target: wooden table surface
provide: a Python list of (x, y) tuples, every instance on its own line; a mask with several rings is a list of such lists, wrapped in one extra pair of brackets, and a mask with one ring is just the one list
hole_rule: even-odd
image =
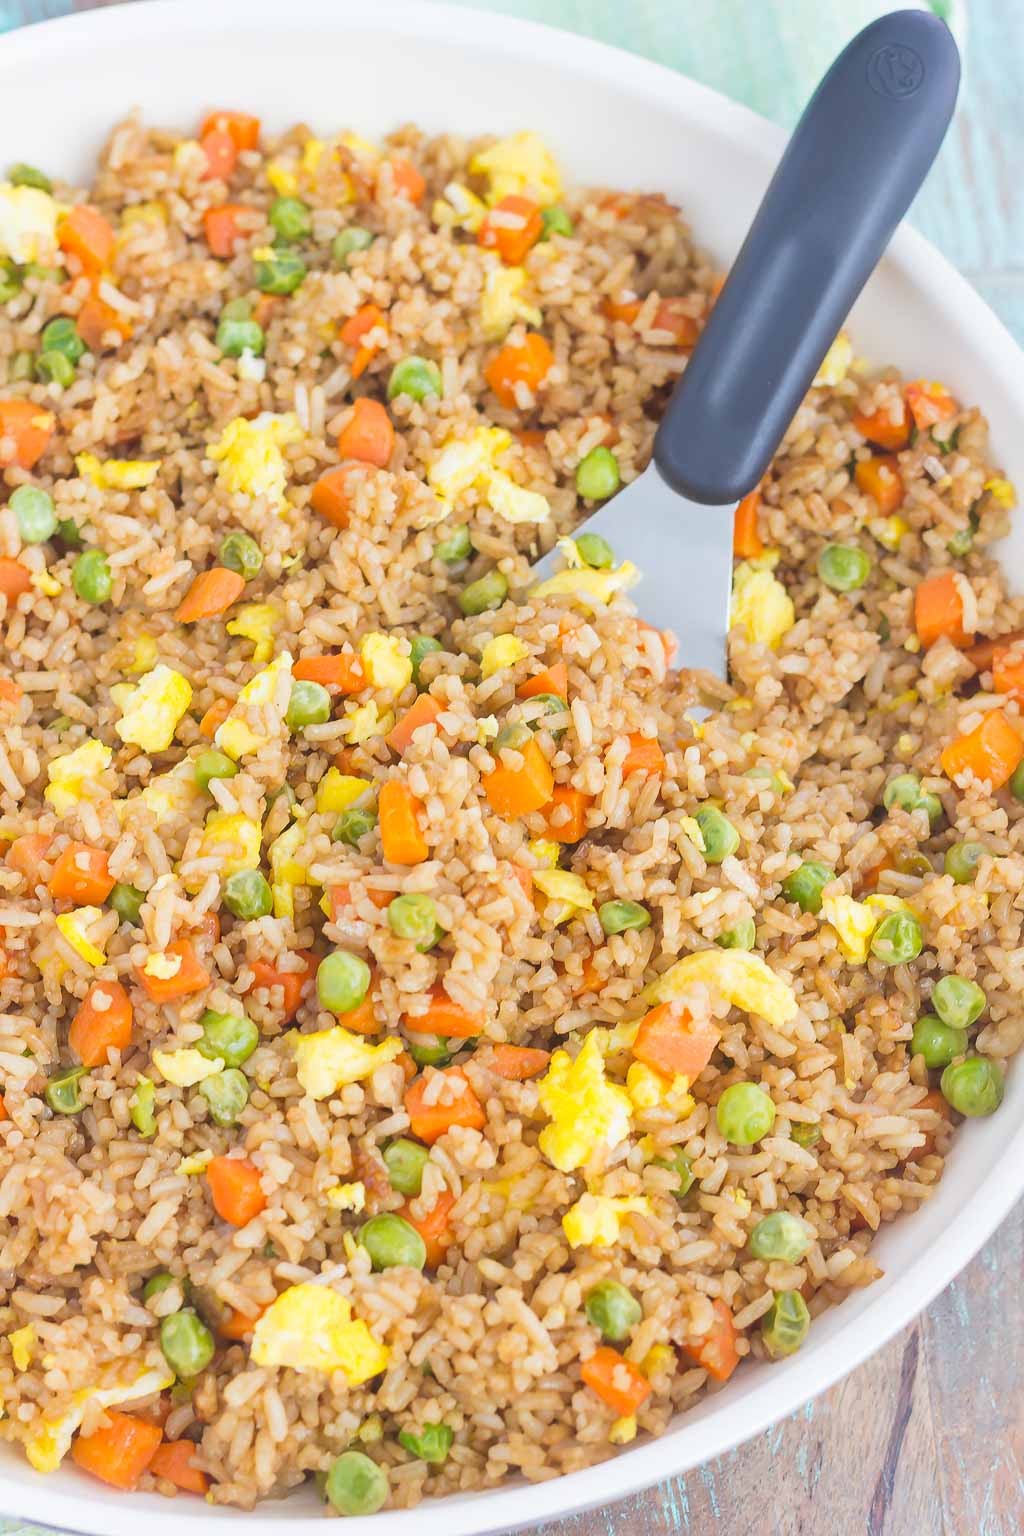
[[(840, 1385), (757, 1439), (700, 1469), (606, 1508), (542, 1526), (536, 1536), (1019, 1536), (1024, 1530), (1024, 1396), (1019, 1388), (1024, 1320), (1024, 1213), (1018, 1208), (976, 1259), (912, 1326)], [(960, 116), (911, 218), (965, 273), (1023, 344), (1024, 324), (1024, 0), (970, 0), (968, 66)], [(487, 8), (559, 24), (657, 58), (736, 95), (782, 121), (791, 123), (833, 44), (826, 26), (858, 10), (852, 0), (482, 0)], [(91, 0), (0, 0), (0, 28), (87, 6)]]

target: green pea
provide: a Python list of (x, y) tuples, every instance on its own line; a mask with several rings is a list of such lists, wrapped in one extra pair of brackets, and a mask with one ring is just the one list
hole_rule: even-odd
[(429, 1157), (428, 1149), (407, 1137), (399, 1137), (387, 1145), (382, 1153), (391, 1186), (397, 1191), (409, 1197), (417, 1197), (421, 1191), (423, 1173)]
[(626, 1287), (614, 1279), (606, 1279), (599, 1282), (585, 1295), (584, 1307), (588, 1321), (599, 1330), (603, 1338), (611, 1342), (621, 1342), (627, 1338), (632, 1328), (642, 1317), (642, 1306)]
[(408, 1049), (416, 1065), (422, 1068), (427, 1066), (444, 1067), (451, 1061), (453, 1053), (449, 1048), (449, 1041), (444, 1037), (423, 1033), (408, 1031), (407, 1036)]
[(40, 340), (42, 353), (55, 352), (62, 353), (74, 366), (79, 362), (87, 349), (74, 321), (68, 317), (62, 316), (53, 319), (42, 329)]
[(549, 692), (535, 695), (525, 701), (525, 707), (531, 712), (529, 723), (533, 729), (540, 729), (543, 724), (556, 739), (565, 733), (568, 723), (556, 726), (547, 723), (545, 716), (567, 716), (568, 708), (567, 700)]
[(46, 541), (52, 537), (57, 527), (57, 519), (53, 498), (45, 491), (32, 486), (22, 485), (17, 488), (10, 497), (9, 505), (15, 516), (20, 537), (25, 544), (38, 544)]
[(233, 872), (225, 881), (222, 890), (222, 901), (232, 915), (244, 921), (256, 919), (270, 914), (273, 909), (273, 898), (270, 886), (261, 872), (253, 868)]
[(812, 1245), (813, 1234), (805, 1222), (788, 1212), (777, 1211), (761, 1219), (751, 1232), (749, 1243), (751, 1254), (758, 1260), (795, 1263), (802, 1259)]
[(700, 828), (704, 843), (704, 857), (708, 864), (721, 864), (726, 858), (735, 854), (740, 845), (740, 837), (734, 826), (724, 814), (715, 807), (705, 806), (698, 811), (695, 818)]
[(302, 283), (307, 273), (306, 263), (298, 253), (286, 248), (275, 248), (270, 256), (258, 259), (254, 263), (254, 276), (257, 287), (264, 293), (276, 295), (288, 295), (295, 291)]
[(376, 1514), (384, 1505), (390, 1495), (387, 1471), (362, 1452), (349, 1449), (334, 1459), (328, 1472), (325, 1485), (326, 1498), (337, 1514), (351, 1517)]
[(928, 817), (930, 829), (934, 830), (940, 822), (944, 814), (944, 808), (938, 796), (933, 793), (925, 792), (920, 796), (916, 809), (924, 809)]
[(413, 672), (413, 680), (419, 687), (421, 682), (420, 669), (422, 663), (426, 656), (443, 651), (442, 643), (432, 636), (422, 635), (415, 635), (410, 642), (410, 656)]
[(920, 954), (923, 943), (923, 936), (920, 924), (914, 915), (908, 911), (890, 912), (874, 930), (870, 946), (872, 954), (886, 965), (908, 964)]
[(385, 1212), (370, 1218), (359, 1230), (358, 1240), (370, 1256), (373, 1269), (378, 1271), (400, 1266), (422, 1270), (426, 1264), (426, 1248), (422, 1236), (408, 1221), (392, 1212)]
[(146, 899), (145, 893), (131, 884), (119, 882), (113, 886), (107, 899), (107, 903), (117, 914), (121, 923), (131, 926), (139, 926), (141, 908)]
[(80, 548), (84, 542), (82, 532), (77, 523), (71, 518), (60, 518), (57, 524), (57, 535), (68, 548)]
[(198, 785), (203, 791), (208, 790), (210, 782), (215, 779), (230, 779), (238, 773), (238, 765), (225, 754), (215, 749), (209, 749), (199, 754), (195, 760), (195, 777)]
[(781, 794), (785, 793), (787, 786), (786, 782), (779, 773), (766, 766), (757, 766), (745, 771), (743, 776), (748, 779), (761, 780), (765, 782), (768, 788), (775, 794)]
[(869, 575), (872, 563), (868, 555), (857, 546), (834, 543), (825, 546), (818, 558), (817, 570), (819, 578), (823, 583), (836, 592), (847, 593), (862, 587)]
[(221, 309), (220, 318), (235, 321), (243, 321), (248, 320), (252, 317), (253, 307), (249, 300), (243, 297), (238, 297), (227, 302)]
[(49, 283), (63, 283), (67, 277), (66, 269), (60, 266), (53, 267), (31, 260), (20, 269), (25, 279), (32, 278)]
[(389, 401), (404, 394), (416, 401), (421, 401), (430, 396), (440, 397), (443, 393), (442, 376), (437, 364), (417, 355), (412, 355), (401, 360), (392, 370), (387, 387), (387, 397)]
[(336, 264), (344, 268), (348, 267), (350, 256), (366, 249), (372, 244), (375, 237), (368, 229), (357, 225), (350, 225), (335, 236), (332, 245), (332, 258)]
[(160, 1270), (149, 1277), (143, 1286), (142, 1297), (143, 1301), (147, 1302), (155, 1297), (160, 1295), (177, 1283), (176, 1277), (170, 1272), (166, 1270)]
[(265, 343), (264, 331), (258, 323), (251, 319), (237, 320), (222, 316), (218, 324), (214, 342), (223, 355), (232, 358), (240, 358), (245, 352), (258, 357), (263, 354)]
[(139, 1076), (130, 1099), (130, 1115), (134, 1126), (145, 1139), (155, 1135), (157, 1128), (155, 1116), (155, 1085), (147, 1077)]
[(955, 1057), (964, 1055), (968, 1047), (968, 1037), (966, 1029), (952, 1028), (932, 1013), (919, 1018), (915, 1024), (911, 1042), (912, 1053), (922, 1057), (927, 1068), (936, 1069), (947, 1066)]
[(815, 1123), (803, 1122), (794, 1125), (791, 1134), (791, 1139), (798, 1145), (806, 1149), (816, 1145), (821, 1138), (821, 1126)]
[(319, 1001), (325, 1009), (338, 1014), (343, 1014), (359, 1006), (366, 996), (370, 986), (371, 974), (367, 963), (358, 956), (346, 950), (336, 950), (321, 961), (317, 969), (316, 982)]
[(75, 366), (61, 351), (44, 351), (38, 355), (35, 365), (36, 378), (41, 382), (52, 382), (58, 384), (62, 389), (70, 386), (75, 377)]
[(54, 718), (50, 725), (49, 729), (59, 736), (63, 735), (76, 724), (68, 715), (61, 715)]
[(259, 1043), (259, 1032), (256, 1024), (243, 1014), (224, 1013), (207, 1008), (198, 1020), (204, 1034), (195, 1047), (207, 1060), (221, 1059), (226, 1067), (238, 1068), (252, 1055)]
[(963, 558), (972, 550), (974, 543), (974, 532), (969, 528), (964, 528), (956, 532), (947, 543), (947, 551), (955, 558)]
[(300, 199), (289, 196), (277, 196), (271, 204), (268, 213), (268, 220), (281, 240), (291, 243), (308, 238), (312, 232), (312, 218), (308, 206)]
[(835, 879), (835, 871), (816, 859), (803, 862), (782, 881), (783, 898), (798, 905), (803, 912), (817, 915), (821, 910), (823, 888)]
[(956, 975), (945, 975), (935, 984), (931, 1000), (935, 1011), (943, 1022), (955, 1029), (966, 1030), (978, 1020), (986, 1007), (987, 999), (984, 990), (974, 982)]
[(944, 871), (958, 884), (972, 883), (976, 877), (978, 863), (989, 851), (983, 843), (972, 841), (964, 841), (953, 845), (946, 852), (944, 859)]
[(92, 605), (101, 605), (109, 601), (112, 592), (113, 580), (107, 558), (101, 549), (88, 549), (77, 557), (72, 570), (72, 585), (77, 595), (84, 601)]
[(62, 1070), (50, 1078), (44, 1093), (45, 1102), (54, 1113), (63, 1114), (75, 1114), (80, 1112), (83, 1107), (79, 1092), (80, 1081), (87, 1071), (86, 1067), (80, 1066)]
[(598, 533), (585, 533), (578, 536), (575, 541), (576, 548), (585, 565), (594, 569), (609, 569), (615, 564), (615, 554), (609, 542)]
[[(25, 381), (31, 379), (34, 375), (34, 355), (31, 351), (22, 349), (15, 353), (12, 358), (9, 369), (9, 377), (11, 381)], [(1, 298), (0, 302), (7, 302)]]
[(500, 608), (508, 596), (508, 580), (501, 570), (495, 569), (464, 587), (458, 596), (459, 607), (464, 615), (471, 616)]
[(21, 269), (12, 261), (4, 257), (0, 262), (0, 304), (6, 304), (16, 297), (21, 293), (23, 286), (23, 275)]
[(293, 733), (311, 725), (323, 724), (330, 720), (332, 711), (331, 695), (322, 684), (301, 679), (293, 684), (286, 714), (286, 722)]
[(606, 446), (597, 446), (589, 452), (577, 466), (575, 480), (578, 494), (586, 500), (603, 500), (613, 495), (620, 485), (621, 481), (618, 459)]
[(776, 1119), (776, 1110), (772, 1098), (758, 1085), (747, 1082), (739, 1082), (728, 1087), (721, 1096), (716, 1107), (716, 1123), (721, 1134), (731, 1143), (741, 1146), (753, 1145), (770, 1133)]
[(810, 1326), (810, 1314), (800, 1291), (783, 1291), (776, 1295), (771, 1308), (762, 1321), (762, 1338), (768, 1352), (773, 1359), (796, 1353), (805, 1340)]
[(412, 1455), (430, 1464), (442, 1464), (447, 1458), (454, 1439), (454, 1431), (444, 1423), (424, 1425), (419, 1435), (408, 1431), (400, 1431), (398, 1437), (399, 1444)]
[(543, 209), (541, 215), (544, 228), (540, 240), (544, 241), (550, 239), (552, 235), (561, 235), (567, 237), (572, 237), (574, 230), (572, 222), (566, 210), (561, 205), (555, 204)]
[(160, 1346), (167, 1364), (179, 1378), (190, 1380), (206, 1368), (212, 1359), (215, 1351), (213, 1334), (192, 1309), (184, 1309), (163, 1318), (159, 1333)]
[(52, 194), (53, 188), (52, 181), (40, 170), (24, 162), (19, 162), (12, 165), (8, 172), (8, 181), (14, 186), (29, 187), (34, 188), (48, 194)]
[(913, 773), (904, 773), (897, 776), (888, 783), (883, 792), (883, 805), (887, 810), (895, 806), (911, 812), (918, 804), (922, 793), (919, 778)]
[(435, 556), (445, 564), (456, 564), (470, 557), (473, 548), (468, 527), (462, 525), (455, 528), (448, 537), (438, 542), (434, 549)]
[(432, 946), (436, 941), (439, 929), (436, 906), (431, 896), (419, 893), (407, 893), (395, 897), (390, 903), (386, 911), (387, 919), (392, 932), (399, 938), (415, 941), (418, 949), (423, 950)]
[(695, 1181), (695, 1177), (690, 1156), (680, 1148), (676, 1148), (671, 1158), (660, 1158), (654, 1160), (654, 1165), (674, 1172), (678, 1175), (679, 1183), (674, 1193), (678, 1200), (684, 1199), (692, 1187)]
[(1009, 781), (1009, 789), (1014, 798), (1020, 801), (1024, 801), (1024, 758), (1015, 770)]
[(742, 919), (733, 927), (723, 932), (717, 937), (716, 942), (721, 948), (748, 951), (754, 950), (756, 940), (756, 926), (753, 918), (748, 917)]
[(494, 739), (492, 751), (496, 754), (505, 749), (520, 751), (532, 740), (532, 733), (528, 725), (521, 721), (516, 721), (502, 728)]
[(372, 831), (377, 825), (377, 815), (371, 811), (358, 807), (351, 807), (340, 813), (331, 834), (332, 841), (341, 842), (353, 848), (357, 848), (362, 838)]
[(651, 919), (649, 911), (642, 905), (633, 901), (619, 900), (612, 900), (601, 904), (598, 910), (598, 917), (604, 932), (609, 935), (635, 930), (641, 930), (650, 925)]
[(959, 1063), (947, 1066), (940, 1080), (941, 1093), (955, 1111), (967, 1117), (983, 1117), (993, 1114), (1003, 1101), (1004, 1083), (1002, 1068), (993, 1060), (982, 1056), (972, 1056)]
[(249, 1099), (249, 1084), (244, 1074), (236, 1068), (229, 1068), (203, 1080), (199, 1086), (200, 1093), (206, 1100), (214, 1123), (222, 1127), (230, 1127), (236, 1124)]

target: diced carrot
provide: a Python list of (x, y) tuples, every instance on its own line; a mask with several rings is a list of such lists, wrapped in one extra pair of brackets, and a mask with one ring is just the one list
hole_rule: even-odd
[(867, 891), (872, 891), (876, 889), (881, 875), (885, 870), (896, 868), (891, 855), (887, 851), (877, 863), (861, 871), (856, 881), (856, 891), (858, 895)]
[(17, 705), (24, 695), (23, 689), (11, 678), (0, 676), (0, 703), (8, 705)]
[(420, 202), (426, 189), (425, 179), (413, 163), (404, 157), (392, 156), (389, 161), (391, 168), (395, 196), (416, 204)]
[[(335, 883), (326, 888), (331, 907), (331, 920), (337, 922), (342, 912), (354, 902), (351, 886), (347, 883)], [(395, 897), (396, 892), (367, 887), (363, 890), (365, 897), (379, 910), (386, 909)]]
[(482, 1131), (486, 1123), (486, 1116), (462, 1069), (458, 1067), (451, 1067), (438, 1074), (434, 1073), (429, 1081), (432, 1083), (437, 1075), (444, 1077), (449, 1083), (462, 1086), (462, 1090), (449, 1102), (426, 1102), (428, 1079), (420, 1077), (411, 1083), (403, 1098), (409, 1118), (412, 1135), (430, 1145), (455, 1125)]
[[(938, 1088), (929, 1091), (915, 1108), (935, 1111), (948, 1121), (949, 1115), (949, 1105)], [(909, 1151), (904, 1160), (908, 1162), (916, 1162), (935, 1152), (936, 1132), (926, 1132), (924, 1144)]]
[(75, 318), (75, 322), (80, 335), (88, 348), (95, 353), (115, 349), (124, 340), (130, 338), (133, 332), (132, 324), (125, 314), (117, 310), (93, 293), (83, 301)]
[(351, 491), (349, 484), (351, 477), (362, 473), (358, 465), (350, 463), (334, 467), (324, 472), (313, 486), (310, 497), (310, 504), (313, 510), (328, 523), (339, 529), (347, 529), (350, 524)]
[(205, 737), (212, 740), (217, 730), (230, 713), (233, 703), (227, 699), (218, 699), (207, 709), (199, 723), (199, 731)]
[(935, 381), (919, 380), (910, 383), (905, 387), (904, 396), (917, 428), (925, 432), (942, 420), (948, 419), (957, 413), (958, 405), (944, 385)]
[(0, 982), (12, 974), (12, 969), (7, 951), (0, 947)]
[(550, 694), (568, 700), (568, 669), (566, 663), (558, 662), (541, 672), (533, 675), (520, 684), (517, 690), (517, 696), (523, 700), (542, 694)]
[(347, 695), (356, 693), (367, 687), (367, 680), (360, 659), (353, 653), (340, 652), (333, 654), (301, 658), (293, 664), (292, 672), (294, 679), (314, 681), (328, 687), (334, 686)]
[(622, 775), (624, 779), (641, 770), (648, 776), (660, 776), (664, 774), (666, 763), (664, 752), (656, 739), (646, 737), (638, 733), (634, 733), (629, 736), (629, 749), (621, 766)]
[(202, 176), (203, 180), (217, 179), (228, 180), (237, 166), (238, 150), (233, 138), (229, 132), (223, 129), (214, 128), (203, 134), (199, 141), (206, 159), (206, 167)]
[(966, 772), (970, 772), (977, 780), (988, 783), (994, 792), (1010, 779), (1024, 755), (1024, 741), (1001, 710), (995, 709), (986, 713), (981, 723), (972, 731), (956, 739), (943, 749), (940, 760), (943, 771), (951, 780)]
[(46, 857), (51, 841), (50, 836), (37, 833), (20, 835), (12, 842), (5, 856), (7, 865), (15, 870), (27, 881), (33, 884), (38, 883), (38, 865)]
[(512, 877), (520, 887), (526, 900), (532, 902), (534, 893), (533, 877), (530, 869), (518, 863), (510, 862), (508, 867)]
[(89, 1068), (106, 1064), (109, 1049), (124, 1051), (130, 1045), (133, 1019), (133, 1012), (128, 993), (118, 981), (95, 981), (76, 1012), (69, 1031), (69, 1044), (83, 1065)]
[(420, 826), (420, 816), (423, 809), (422, 804), (403, 782), (392, 778), (381, 786), (378, 799), (378, 821), (384, 858), (387, 862), (410, 865), (425, 861), (429, 851)]
[(282, 296), (262, 292), (254, 304), (252, 314), (253, 320), (265, 330), (282, 300)]
[(555, 361), (550, 345), (544, 337), (530, 331), (519, 345), (508, 343), (497, 352), (484, 369), (485, 380), (503, 406), (511, 410), (518, 406), (517, 388), (521, 383), (534, 395), (546, 379)]
[(945, 636), (960, 650), (970, 646), (973, 638), (963, 629), (964, 605), (959, 583), (965, 579), (952, 570), (942, 570), (925, 578), (915, 589), (914, 604), (915, 630), (923, 648), (927, 650), (941, 637)]
[(218, 942), (221, 936), (221, 924), (218, 914), (212, 910), (203, 914), (195, 923), (190, 925), (191, 931), (202, 944), (211, 947)]
[(419, 696), (387, 735), (385, 739), (390, 748), (402, 756), (411, 744), (413, 733), (421, 727), (435, 722), (444, 708), (443, 704), (428, 694), (424, 693)]
[(606, 318), (632, 326), (638, 317), (643, 305), (644, 301), (636, 297), (622, 297), (618, 300), (606, 299), (602, 304), (602, 311)]
[(377, 1015), (372, 993), (373, 983), (371, 972), (371, 984), (362, 1002), (356, 1007), (345, 1012), (342, 1017), (345, 1028), (363, 1034), (376, 1034), (381, 1027)]
[(711, 1329), (698, 1340), (685, 1346), (685, 1352), (717, 1381), (722, 1382), (728, 1380), (740, 1360), (736, 1347), (737, 1333), (731, 1312), (725, 1302), (719, 1298), (713, 1302), (714, 1319)]
[(0, 467), (5, 468), (15, 465), (26, 470), (33, 468), (45, 451), (52, 439), (55, 423), (55, 415), (34, 402), (20, 398), (0, 399)]
[(992, 638), (985, 638), (977, 641), (967, 649), (966, 655), (978, 672), (992, 669), (997, 651), (1001, 649), (1008, 650), (1019, 647), (1024, 641), (1024, 630), (1017, 630)]
[(200, 138), (211, 132), (227, 132), (239, 152), (257, 149), (261, 124), (259, 118), (238, 111), (219, 110), (209, 113), (200, 126)]
[(610, 1346), (602, 1345), (581, 1366), (581, 1379), (620, 1417), (631, 1417), (644, 1402), (652, 1390), (649, 1382), (639, 1369)]
[(253, 973), (254, 979), (247, 991), (262, 989), (271, 990), (280, 986), (282, 993), (283, 1022), (289, 1022), (297, 1011), (307, 988), (316, 973), (316, 959), (310, 951), (296, 951), (297, 956), (305, 962), (302, 970), (279, 970), (268, 962), (260, 959), (248, 961), (248, 967)]
[(413, 1059), (408, 1051), (402, 1050), (394, 1059), (396, 1063), (401, 1067), (407, 1083), (412, 1082), (417, 1074), (417, 1068)]
[(709, 307), (713, 307), (724, 287), (728, 277), (728, 272), (719, 272), (715, 277), (709, 291)]
[(210, 976), (198, 958), (191, 940), (179, 939), (168, 945), (161, 958), (167, 960), (179, 960), (180, 963), (172, 975), (166, 977), (147, 973), (144, 966), (136, 967), (136, 973), (142, 986), (153, 1001), (161, 1003), (204, 990), (210, 983)]
[(175, 619), (181, 623), (191, 623), (219, 615), (228, 609), (241, 595), (245, 587), (245, 580), (239, 572), (222, 567), (215, 566), (198, 574), (175, 614)]
[(479, 245), (484, 248), (496, 250), (505, 264), (512, 266), (521, 264), (532, 247), (542, 236), (544, 225), (539, 206), (533, 201), (515, 193), (504, 197), (494, 206), (481, 225), (477, 237)]
[(256, 1322), (266, 1308), (262, 1306), (255, 1316), (233, 1308), (217, 1325), (217, 1331), (223, 1338), (233, 1341), (240, 1341), (246, 1338), (253, 1330)]
[(96, 276), (109, 266), (115, 247), (115, 234), (112, 226), (104, 215), (89, 205), (79, 204), (72, 207), (60, 221), (57, 230), (58, 243), (65, 253), (76, 257), (85, 273)]
[(594, 956), (594, 951), (590, 950), (584, 959), (578, 991), (585, 992), (598, 992), (603, 988), (606, 978), (603, 972), (597, 967)]
[(894, 421), (890, 409), (886, 407), (869, 414), (857, 411), (853, 415), (852, 422), (857, 431), (869, 441), (886, 450), (895, 451), (904, 448), (909, 440), (911, 423), (907, 412), (901, 401), (899, 419)]
[(557, 784), (554, 789), (545, 813), (548, 833), (556, 841), (567, 844), (577, 842), (585, 835), (587, 828), (586, 813), (594, 798), (567, 784)]
[(224, 204), (207, 210), (203, 217), (205, 238), (214, 256), (221, 258), (231, 258), (234, 254), (236, 241), (245, 237), (238, 225), (238, 215), (252, 213), (252, 209), (240, 204)]
[(646, 1014), (639, 1027), (632, 1049), (634, 1057), (656, 1071), (670, 1077), (682, 1074), (692, 1083), (709, 1062), (720, 1039), (720, 1031), (707, 1019), (695, 1019), (677, 1003), (670, 1001), (657, 1006)]
[(264, 1209), (267, 1202), (261, 1185), (259, 1171), (249, 1159), (221, 1155), (213, 1158), (206, 1168), (206, 1175), (214, 1208), (220, 1217), (234, 1226), (243, 1227)]
[(140, 1417), (126, 1414), (109, 1407), (106, 1411), (108, 1424), (90, 1435), (79, 1435), (71, 1447), (72, 1460), (83, 1470), (114, 1487), (124, 1490), (134, 1490), (139, 1478), (149, 1465), (162, 1439), (162, 1429)]
[(997, 647), (992, 663), (993, 685), (995, 692), (1008, 695), (1024, 703), (1024, 646), (1018, 645), (1014, 647)]
[(386, 315), (373, 303), (364, 306), (342, 326), (338, 336), (345, 345), (357, 346), (357, 351), (350, 370), (353, 379), (358, 379), (379, 350), (379, 345), (370, 343), (362, 343), (362, 338), (378, 327), (386, 327)]
[(550, 1053), (545, 1050), (502, 1043), (492, 1046), (491, 1057), (486, 1066), (496, 1075), (508, 1081), (525, 1081), (544, 1071), (550, 1059)]
[(353, 413), (338, 435), (338, 450), (341, 457), (371, 464), (381, 469), (386, 468), (394, 449), (395, 437), (394, 429), (385, 407), (379, 402), (362, 396), (354, 402)]
[(545, 448), (546, 432), (542, 429), (520, 429), (513, 434), (523, 447), (529, 449), (541, 449)]
[(668, 332), (672, 337), (673, 345), (682, 349), (692, 348), (696, 343), (700, 334), (700, 325), (698, 320), (681, 308), (679, 300), (668, 299), (661, 302), (656, 310), (652, 330)]
[(857, 462), (854, 473), (857, 486), (874, 500), (883, 514), (891, 514), (903, 503), (905, 491), (896, 456), (883, 455)]
[(437, 982), (431, 990), (429, 1006), (425, 1012), (405, 1012), (403, 1016), (409, 1029), (415, 1032), (462, 1039), (468, 1039), (479, 1035), (484, 1029), (486, 1015), (483, 1010), (470, 1010), (452, 1000), (441, 984)]
[(764, 546), (758, 532), (758, 514), (761, 502), (761, 494), (758, 488), (747, 494), (739, 503), (734, 515), (733, 552), (736, 558), (744, 560), (756, 558), (764, 553)]
[(435, 1270), (444, 1260), (444, 1256), (453, 1239), (448, 1223), (449, 1214), (456, 1201), (456, 1196), (446, 1188), (438, 1197), (430, 1211), (424, 1217), (415, 1217), (410, 1210), (411, 1202), (407, 1200), (397, 1211), (421, 1236), (426, 1248), (426, 1266)]
[(54, 900), (67, 901), (80, 905), (98, 905), (105, 901), (115, 882), (109, 871), (107, 853), (80, 842), (71, 842), (62, 851), (56, 861), (48, 885), (49, 891)]
[(149, 1464), (149, 1470), (153, 1475), (169, 1481), (182, 1490), (204, 1496), (209, 1489), (209, 1479), (205, 1472), (194, 1466), (193, 1459), (198, 1447), (192, 1440), (180, 1439), (159, 1445)]
[(18, 597), (31, 590), (31, 578), (28, 569), (12, 558), (0, 557), (0, 595), (7, 599), (9, 605), (16, 601)]
[(6, 1121), (10, 1118), (9, 1113), (6, 1108), (6, 1105), (2, 1094), (0, 1094), (0, 1122)]
[(523, 767), (513, 768), (500, 763), (483, 781), (484, 792), (493, 811), (505, 819), (520, 817), (542, 808), (551, 800), (555, 787), (551, 768), (537, 742), (532, 739), (519, 750)]

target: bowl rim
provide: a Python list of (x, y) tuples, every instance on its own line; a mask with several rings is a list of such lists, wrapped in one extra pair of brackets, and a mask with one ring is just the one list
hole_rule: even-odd
[[(954, 1223), (912, 1260), (858, 1316), (860, 1328), (841, 1327), (809, 1356), (794, 1355), (739, 1397), (707, 1410), (695, 1426), (683, 1415), (657, 1439), (641, 1442), (600, 1463), (547, 1481), (448, 1497), (384, 1515), (394, 1536), (412, 1536), (417, 1526), (433, 1525), (446, 1536), (486, 1536), (612, 1504), (669, 1476), (680, 1475), (747, 1442), (844, 1378), (907, 1326), (970, 1261), (1024, 1192), (1024, 1123), (1004, 1146), (998, 1173), (986, 1177)], [(428, 0), (377, 0), (368, 13), (360, 0), (291, 0), (283, 19), (279, 0), (219, 0), (214, 10), (218, 28), (235, 14), (248, 30), (293, 29), (306, 16), (340, 31), (383, 30), (434, 41), (449, 39), (545, 62), (558, 57), (567, 73), (606, 83), (613, 92), (643, 95), (736, 148), (770, 174), (786, 141), (785, 131), (718, 92), (639, 55), (549, 25)], [(155, 1536), (179, 1536), (183, 1521), (196, 1536), (217, 1536), (231, 1519), (271, 1520), (282, 1536), (306, 1536), (311, 1516), (282, 1514), (282, 1503), (266, 1501), (250, 1511), (166, 1501), (154, 1496), (135, 1501), (82, 1479), (12, 1478), (0, 1461), (0, 1507), (9, 1514), (92, 1536), (134, 1536), (133, 1519), (143, 1518)], [(156, 41), (163, 31), (210, 30), (210, 0), (137, 0), (27, 26), (0, 38), (0, 76), (81, 45), (89, 52), (107, 44), (119, 50)], [(960, 308), (991, 371), (993, 396), (1018, 393), (1024, 374), (1024, 355), (1004, 326), (952, 264), (920, 234), (904, 223), (895, 234), (885, 258), (939, 310)], [(350, 1536), (379, 1536), (383, 1522), (372, 1516), (345, 1520)]]

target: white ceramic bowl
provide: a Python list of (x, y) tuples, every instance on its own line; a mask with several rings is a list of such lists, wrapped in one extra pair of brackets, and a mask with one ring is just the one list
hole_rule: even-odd
[[(117, 116), (138, 105), (150, 122), (189, 127), (206, 107), (224, 105), (253, 110), (273, 129), (301, 120), (325, 131), (348, 125), (371, 136), (410, 120), (436, 131), (539, 130), (574, 180), (664, 192), (685, 208), (701, 241), (724, 263), (735, 252), (784, 143), (780, 131), (716, 94), (637, 57), (543, 27), (412, 0), (155, 0), (149, 4), (98, 11), (17, 32), (0, 40), (0, 135), (6, 162), (23, 159), (88, 181), (93, 156)], [(874, 1248), (886, 1277), (818, 1320), (800, 1354), (779, 1364), (746, 1367), (653, 1443), (642, 1443), (598, 1466), (554, 1481), (422, 1504), (413, 1511), (345, 1522), (348, 1536), (465, 1536), (518, 1527), (599, 1505), (728, 1451), (828, 1388), (904, 1327), (969, 1261), (1024, 1190), (1024, 1071), (1016, 1069), (999, 1115), (961, 1129), (938, 1193), (916, 1216), (885, 1229)], [(942, 381), (965, 399), (980, 402), (991, 421), (995, 454), (1011, 477), (1024, 484), (1024, 359), (1010, 337), (965, 281), (921, 237), (905, 227), (856, 309), (853, 325), (860, 353)], [(263, 1504), (250, 1514), (208, 1507), (197, 1499), (117, 1494), (79, 1473), (71, 1463), (47, 1477), (33, 1473), (19, 1452), (3, 1445), (0, 1460), (0, 1510), (95, 1536), (131, 1536), (141, 1525), (153, 1536), (212, 1536), (233, 1521), (272, 1523), (280, 1536), (301, 1536), (322, 1510), (311, 1495)], [(1006, 550), (1008, 568), (1024, 571), (1024, 538), (1019, 529)]]

